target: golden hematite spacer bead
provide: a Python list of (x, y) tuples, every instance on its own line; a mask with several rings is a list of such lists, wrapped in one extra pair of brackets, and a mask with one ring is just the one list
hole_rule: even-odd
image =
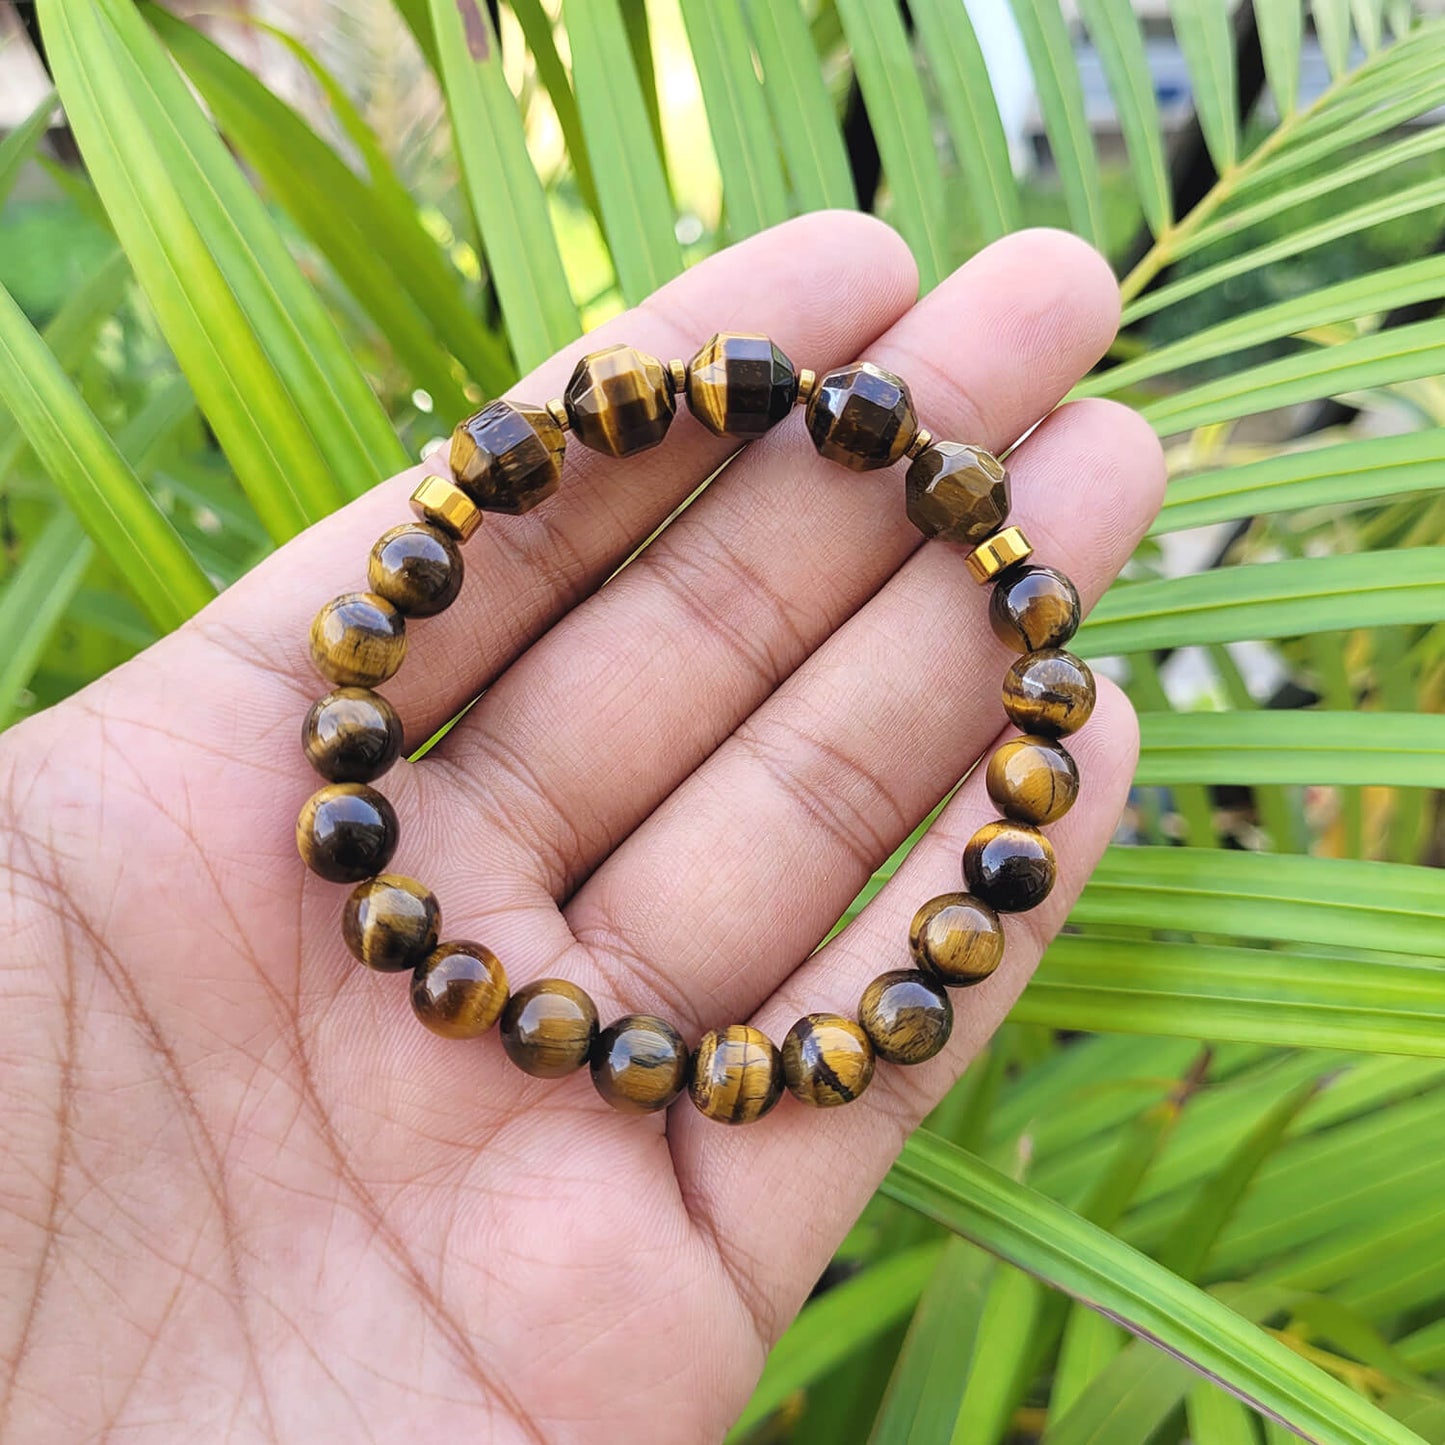
[(797, 405), (806, 406), (816, 386), (817, 376), (813, 369), (803, 368), (798, 373), (798, 382), (796, 400)]
[(987, 584), (1005, 571), (1030, 557), (1034, 549), (1018, 526), (1010, 526), (991, 536), (966, 557), (966, 564), (974, 580), (981, 584)]
[(911, 460), (916, 458), (932, 444), (934, 440), (933, 434), (927, 429), (920, 427), (905, 451), (905, 457)]
[(568, 416), (565, 403), (562, 398), (558, 397), (546, 402), (544, 408), (561, 430), (566, 431), (570, 430), (570, 420)]
[(685, 391), (687, 382), (687, 363), (679, 358), (674, 358), (667, 363), (667, 370), (674, 394), (681, 394)]
[(475, 503), (451, 481), (436, 475), (428, 475), (412, 494), (410, 504), (413, 512), (420, 519), (440, 528), (463, 542), (469, 540), (481, 525), (482, 513)]

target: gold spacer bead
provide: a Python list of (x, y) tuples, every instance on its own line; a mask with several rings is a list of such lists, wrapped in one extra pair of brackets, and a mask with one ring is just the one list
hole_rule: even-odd
[(816, 374), (813, 369), (803, 368), (798, 372), (798, 387), (796, 401), (797, 405), (806, 405), (810, 399), (816, 386), (817, 380)]
[(933, 444), (934, 439), (933, 435), (928, 429), (920, 427), (917, 431), (905, 452), (905, 457), (910, 460), (917, 458), (920, 454)]
[(563, 398), (553, 398), (546, 403), (544, 408), (558, 427), (564, 431), (570, 430), (570, 421)]
[(470, 539), (478, 529), (482, 520), (482, 511), (460, 488), (450, 481), (437, 475), (429, 475), (423, 479), (411, 496), (411, 508), (418, 518), (435, 526), (464, 542)]
[(1009, 526), (988, 538), (966, 557), (966, 564), (973, 578), (980, 584), (986, 584), (1011, 567), (1025, 560), (1032, 555), (1032, 547), (1018, 526)]
[(674, 358), (666, 364), (670, 378), (672, 389), (675, 394), (680, 394), (685, 390), (687, 378), (687, 365), (683, 360)]

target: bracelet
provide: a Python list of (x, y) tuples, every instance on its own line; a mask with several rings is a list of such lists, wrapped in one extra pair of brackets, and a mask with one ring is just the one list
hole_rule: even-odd
[[(499, 1022), (503, 1049), (520, 1070), (551, 1079), (588, 1066), (599, 1095), (621, 1112), (651, 1113), (665, 1108), (684, 1091), (706, 1117), (735, 1125), (762, 1118), (788, 1089), (804, 1103), (827, 1108), (857, 1099), (871, 1082), (877, 1058), (906, 1066), (936, 1056), (951, 1035), (954, 1011), (947, 990), (975, 985), (995, 971), (1005, 950), (1000, 914), (1030, 910), (1046, 898), (1057, 876), (1054, 849), (1040, 828), (1064, 816), (1078, 795), (1078, 768), (1059, 740), (1087, 722), (1096, 695), (1089, 667), (1063, 648), (1078, 628), (1082, 608), (1073, 582), (1054, 569), (1029, 564), (1031, 545), (1007, 520), (1010, 481), (1003, 463), (979, 447), (936, 439), (917, 423), (907, 383), (867, 361), (816, 376), (793, 363), (764, 335), (715, 335), (689, 363), (667, 363), (621, 344), (582, 357), (561, 397), (540, 407), (495, 400), (455, 428), (448, 451), (452, 478), (428, 475), (410, 498), (417, 519), (387, 530), (370, 552), (367, 591), (343, 594), (322, 607), (310, 629), (311, 658), (335, 689), (312, 705), (303, 725), (304, 754), (327, 783), (304, 804), (297, 823), (298, 849), (308, 868), (329, 881), (357, 884), (344, 906), (343, 935), (351, 954), (374, 971), (412, 973), (410, 1000), (420, 1023), (445, 1038), (474, 1038)], [(652, 1015), (628, 1014), (603, 1029), (588, 994), (565, 979), (538, 979), (511, 992), (503, 964), (486, 946), (467, 940), (440, 941), (439, 902), (421, 882), (384, 872), (398, 841), (397, 814), (372, 783), (396, 761), (403, 741), (399, 715), (375, 688), (397, 673), (406, 650), (406, 619), (438, 614), (456, 598), (464, 578), (460, 544), (474, 535), (486, 510), (521, 515), (558, 490), (567, 432), (595, 451), (622, 458), (663, 442), (681, 396), (709, 432), (742, 441), (756, 440), (799, 403), (818, 453), (856, 472), (885, 468), (905, 458), (907, 515), (926, 536), (969, 546), (965, 565), (980, 584), (993, 583), (988, 612), (994, 633), (1021, 655), (1003, 680), (1003, 709), (1022, 735), (1000, 745), (987, 763), (986, 790), (1002, 816), (976, 830), (962, 854), (963, 892), (947, 893), (922, 904), (908, 932), (915, 968), (886, 971), (866, 986), (854, 1017), (812, 1013), (794, 1023), (780, 1049), (760, 1030), (738, 1023), (712, 1030), (691, 1050), (673, 1025)]]

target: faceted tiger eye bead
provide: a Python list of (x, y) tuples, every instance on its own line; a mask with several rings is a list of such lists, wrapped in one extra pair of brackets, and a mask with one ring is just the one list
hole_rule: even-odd
[(519, 1068), (537, 1078), (555, 1078), (571, 1073), (586, 1063), (598, 1030), (598, 1015), (593, 1001), (582, 989), (563, 979), (543, 979), (532, 982), (511, 995), (501, 1016), (501, 1039), (506, 1053)]
[(432, 1032), (450, 1039), (471, 1039), (487, 1032), (498, 1019), (508, 999), (508, 983), (502, 964), (485, 946), (469, 941), (449, 941), (435, 948), (415, 966), (410, 992), (413, 1009), (419, 1021)]
[(1003, 575), (993, 588), (989, 605), (990, 624), (998, 638), (1019, 653), (1064, 647), (1077, 631), (1081, 618), (1081, 604), (1078, 592), (1071, 580), (1053, 568), (1031, 565), (1017, 568)]
[(458, 486), (483, 510), (519, 515), (536, 506), (554, 492), (560, 484), (565, 443), (564, 432), (545, 409), (500, 400), (492, 402), (454, 428), (450, 446), (449, 461)]
[(970, 892), (1001, 912), (1020, 912), (1030, 910), (1044, 901), (1054, 885), (1057, 870), (1054, 850), (1048, 839), (1034, 827), (1016, 821), (997, 820), (981, 826), (966, 845), (963, 857), (963, 873)]
[(588, 447), (615, 457), (623, 457), (656, 446), (665, 438), (677, 406), (669, 373), (656, 358), (624, 345), (614, 345), (581, 358), (565, 390), (564, 401), (574, 434)]
[(865, 989), (859, 1007), (859, 1020), (878, 1056), (897, 1064), (916, 1064), (934, 1057), (947, 1043), (953, 1024), (953, 1007), (941, 984), (918, 970), (896, 970), (879, 975)]
[(411, 969), (436, 946), (440, 923), (440, 909), (434, 894), (418, 881), (404, 876), (385, 874), (365, 880), (349, 895), (343, 914), (343, 936), (349, 950), (362, 963), (378, 972), (397, 972)]
[(364, 784), (336, 783), (322, 788), (306, 801), (298, 818), (296, 832), (298, 850), (305, 864), (319, 876), (333, 882), (354, 883), (382, 872), (394, 852), (399, 836), (398, 820), (392, 806), (382, 794)]
[(834, 1013), (813, 1013), (800, 1018), (787, 1033), (781, 1050), (786, 1086), (802, 1102), (819, 1107), (836, 1107), (856, 1100), (870, 1084), (874, 1071), (874, 1051), (866, 1033), (857, 1023)]
[(689, 1093), (693, 1103), (705, 1117), (728, 1124), (746, 1124), (761, 1118), (777, 1104), (784, 1087), (783, 1063), (779, 1051), (763, 1033), (747, 1025), (736, 1024), (704, 1034), (693, 1057)]
[(1003, 704), (1009, 719), (1023, 732), (1056, 738), (1076, 731), (1087, 722), (1095, 703), (1095, 683), (1090, 669), (1078, 658), (1063, 650), (1043, 650), (1027, 654), (1016, 661), (1006, 674), (1003, 686)]
[(992, 755), (986, 771), (986, 786), (990, 797), (1006, 817), (1036, 825), (1050, 824), (1065, 815), (1076, 800), (1079, 787), (1079, 773), (1073, 758), (1060, 744), (1046, 737), (1025, 736), (1004, 743)]
[(660, 1111), (672, 1103), (687, 1082), (688, 1050), (680, 1034), (666, 1021), (651, 1015), (625, 1015), (600, 1033), (592, 1049), (590, 1064), (592, 1080), (600, 1096), (619, 1112), (639, 1114)]
[(371, 782), (386, 772), (399, 756), (403, 740), (402, 724), (392, 705), (381, 695), (364, 688), (344, 687), (327, 694), (312, 705), (303, 723), (302, 740), (304, 754), (318, 774), (332, 782)]
[(310, 629), (310, 652), (314, 664), (323, 676), (336, 684), (373, 687), (395, 675), (404, 659), (406, 647), (404, 617), (387, 599), (371, 593), (356, 592), (340, 595), (321, 608)]
[(721, 333), (713, 336), (694, 356), (687, 369), (686, 396), (691, 413), (714, 435), (753, 439), (760, 437), (791, 410), (797, 396), (798, 376), (792, 363), (767, 336), (741, 333)]
[(948, 987), (964, 987), (980, 982), (994, 973), (1004, 954), (1004, 935), (996, 910), (967, 893), (949, 893), (931, 899), (918, 910), (910, 926), (909, 945), (920, 968)]
[(464, 566), (460, 550), (450, 536), (435, 527), (415, 522), (395, 526), (380, 537), (370, 553), (367, 576), (372, 591), (384, 598), (406, 616), (429, 616), (442, 612), (457, 596), (463, 582)]
[(807, 429), (820, 455), (853, 471), (867, 471), (889, 466), (901, 458), (918, 430), (909, 388), (900, 378), (866, 361), (828, 373), (817, 382), (805, 410)]
[(1003, 464), (985, 450), (959, 443), (943, 441), (930, 445), (909, 465), (905, 482), (906, 513), (924, 536), (970, 545), (977, 545), (1003, 525), (1009, 511), (1010, 498), (1008, 474)]

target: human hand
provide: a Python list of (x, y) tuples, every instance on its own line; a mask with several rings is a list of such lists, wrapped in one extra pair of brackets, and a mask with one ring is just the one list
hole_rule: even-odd
[[(1137, 741), (1129, 705), (1102, 679), (1093, 720), (1070, 742), (1083, 778), (1079, 803), (1051, 832), (1061, 861), (1058, 887), (1037, 911), (1006, 918), (1007, 957), (994, 977), (955, 998), (958, 1024), (943, 1054), (909, 1070), (882, 1065), (868, 1093), (846, 1109), (810, 1110), (789, 1098), (754, 1128), (722, 1129), (681, 1101), (664, 1116), (616, 1115), (582, 1077), (546, 1083), (515, 1070), (495, 1039), (448, 1043), (416, 1025), (402, 979), (367, 973), (345, 953), (337, 924), (346, 891), (309, 876), (295, 854), (294, 818), (316, 783), (297, 747), (301, 716), (324, 688), (308, 662), (307, 625), (327, 598), (362, 584), (367, 548), (406, 511), (421, 468), (383, 483), (267, 560), (180, 631), (67, 702), (0, 737), (0, 1046), (6, 1098), (0, 1189), (0, 1354), (7, 1366), (0, 1435), (16, 1444), (120, 1435), (136, 1440), (713, 1441), (745, 1403), (766, 1356), (908, 1134), (991, 1036), (1103, 850), (1124, 803)], [(706, 1028), (748, 1019), (778, 1041), (802, 1012), (852, 1009), (869, 978), (908, 963), (907, 924), (922, 900), (958, 888), (962, 844), (993, 811), (975, 774), (883, 892), (840, 937), (808, 956), (870, 875), (1004, 729), (998, 686), (1010, 661), (956, 547), (923, 541), (904, 515), (898, 475), (857, 475), (818, 459), (795, 417), (737, 459), (635, 562), (597, 589), (729, 453), (682, 410), (664, 446), (619, 463), (572, 445), (560, 493), (523, 518), (490, 517), (466, 550), (467, 583), (452, 609), (411, 628), (409, 661), (387, 691), (416, 747), (479, 692), (484, 695), (434, 751), (382, 780), (403, 824), (394, 870), (423, 880), (442, 900), (444, 936), (486, 942), (516, 984), (561, 975), (589, 991), (603, 1016), (656, 1011), (694, 1042)], [(795, 221), (704, 262), (516, 387), (534, 402), (559, 394), (578, 354), (620, 339), (667, 359), (723, 329), (767, 331), (798, 364), (821, 371), (863, 355), (905, 376), (933, 433), (1002, 449), (1046, 413), (1107, 348), (1117, 321), (1117, 290), (1101, 259), (1061, 233), (1026, 233), (989, 248), (916, 306), (914, 268), (899, 238), (873, 220), (834, 213)], [(1159, 504), (1163, 467), (1153, 432), (1123, 407), (1086, 400), (1053, 413), (1011, 458), (1015, 520), (1092, 604), (1124, 562)]]

